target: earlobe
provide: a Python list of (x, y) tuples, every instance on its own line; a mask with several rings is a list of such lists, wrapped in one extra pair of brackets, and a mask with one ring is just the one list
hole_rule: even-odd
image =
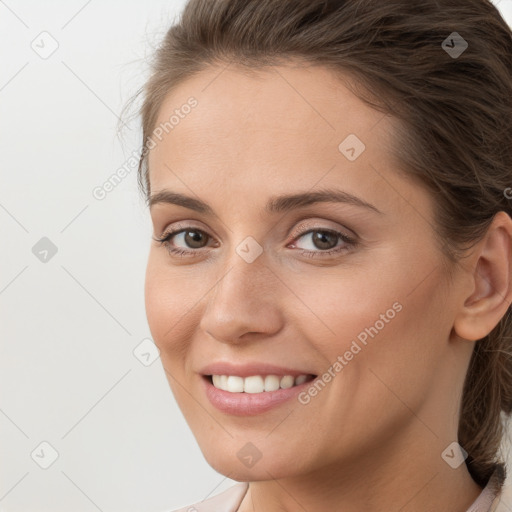
[(483, 239), (476, 247), (474, 255), (470, 258), (472, 266), (470, 270), (472, 284), (473, 288), (469, 296), (465, 297), (463, 304), (454, 322), (454, 329), (457, 335), (466, 340), (476, 341), (485, 337), (491, 332), (505, 314), (512, 301), (512, 220), (507, 213), (501, 211), (496, 214)]

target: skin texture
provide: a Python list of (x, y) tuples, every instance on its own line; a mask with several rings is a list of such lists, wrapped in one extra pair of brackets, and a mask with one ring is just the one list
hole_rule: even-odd
[[(146, 310), (150, 329), (173, 393), (209, 465), (233, 480), (251, 482), (239, 511), (381, 511), (422, 512), (438, 510), (465, 511), (481, 492), (463, 464), (453, 470), (440, 455), (457, 437), (458, 413), (463, 383), (475, 341), (488, 334), (505, 313), (512, 297), (510, 280), (512, 221), (505, 213), (497, 215), (486, 236), (455, 271), (451, 283), (432, 226), (435, 205), (427, 190), (400, 175), (389, 149), (393, 133), (393, 119), (368, 107), (325, 68), (295, 65), (280, 66), (249, 73), (236, 66), (211, 66), (170, 92), (160, 110), (158, 124), (164, 122), (192, 96), (199, 102), (148, 154), (152, 194), (167, 189), (207, 201), (216, 215), (205, 215), (177, 205), (159, 203), (150, 207), (154, 238), (173, 228), (196, 228), (207, 235), (194, 244), (194, 238), (176, 235), (170, 244), (196, 252), (191, 256), (171, 256), (165, 247), (152, 240), (146, 275)], [(306, 406), (293, 399), (265, 413), (243, 417), (225, 414), (213, 407), (204, 395), (199, 369), (212, 361), (262, 361), (323, 374), (365, 329), (373, 325), (396, 301), (403, 307)], [(319, 203), (285, 213), (266, 213), (263, 206), (271, 196), (324, 189), (344, 190), (376, 206), (382, 214), (353, 204)], [(337, 147), (350, 134), (355, 134), (367, 147), (355, 161), (349, 161)], [(245, 262), (235, 250), (248, 235), (258, 241), (264, 252), (252, 263)], [(353, 248), (334, 236), (317, 245), (308, 230), (336, 230), (358, 239)], [(250, 469), (236, 455), (250, 441), (262, 455)], [(322, 250), (345, 246), (340, 253), (322, 256)], [(301, 249), (318, 253), (316, 259), (301, 255)]]

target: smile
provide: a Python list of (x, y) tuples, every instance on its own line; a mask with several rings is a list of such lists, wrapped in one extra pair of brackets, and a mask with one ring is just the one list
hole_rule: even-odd
[(280, 376), (276, 375), (268, 375), (264, 376), (258, 375), (249, 376), (244, 378), (239, 376), (231, 375), (214, 375), (210, 376), (213, 385), (218, 389), (233, 393), (258, 393), (274, 391), (281, 389), (287, 389), (296, 386), (313, 379), (313, 375), (302, 374), (296, 377), (289, 375)]
[[(238, 416), (251, 416), (266, 412), (280, 405), (294, 397), (310, 385), (317, 376), (304, 374), (294, 377), (287, 375), (282, 376), (268, 375), (264, 377), (260, 375), (249, 376), (245, 378), (233, 375), (203, 375), (201, 378), (206, 396), (212, 405), (223, 413)], [(228, 390), (217, 387), (223, 385), (227, 386)], [(268, 378), (269, 391), (266, 387)], [(287, 387), (281, 387), (281, 383), (283, 383)], [(214, 384), (213, 378), (218, 382)]]

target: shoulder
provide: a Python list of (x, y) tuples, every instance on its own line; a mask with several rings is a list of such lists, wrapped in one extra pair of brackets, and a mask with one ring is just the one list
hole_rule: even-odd
[(236, 512), (243, 498), (247, 491), (249, 483), (245, 482), (239, 482), (221, 493), (207, 499), (179, 509), (171, 511), (169, 512)]
[[(506, 475), (504, 466), (496, 463), (495, 468), (484, 489), (476, 500), (466, 512), (505, 512), (502, 500), (503, 496), (502, 493)], [(507, 506), (506, 510), (510, 510)]]

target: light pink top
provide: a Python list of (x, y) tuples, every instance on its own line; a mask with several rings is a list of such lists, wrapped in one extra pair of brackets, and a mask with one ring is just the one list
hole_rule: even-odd
[[(237, 512), (238, 509), (250, 485), (246, 482), (239, 482), (223, 492), (205, 500), (173, 511), (171, 512)], [(508, 511), (512, 510), (511, 508), (501, 505), (503, 509), (499, 507), (501, 481), (499, 481), (499, 475), (496, 470), (492, 475), (487, 484), (479, 496), (467, 510), (467, 512), (495, 512)]]

